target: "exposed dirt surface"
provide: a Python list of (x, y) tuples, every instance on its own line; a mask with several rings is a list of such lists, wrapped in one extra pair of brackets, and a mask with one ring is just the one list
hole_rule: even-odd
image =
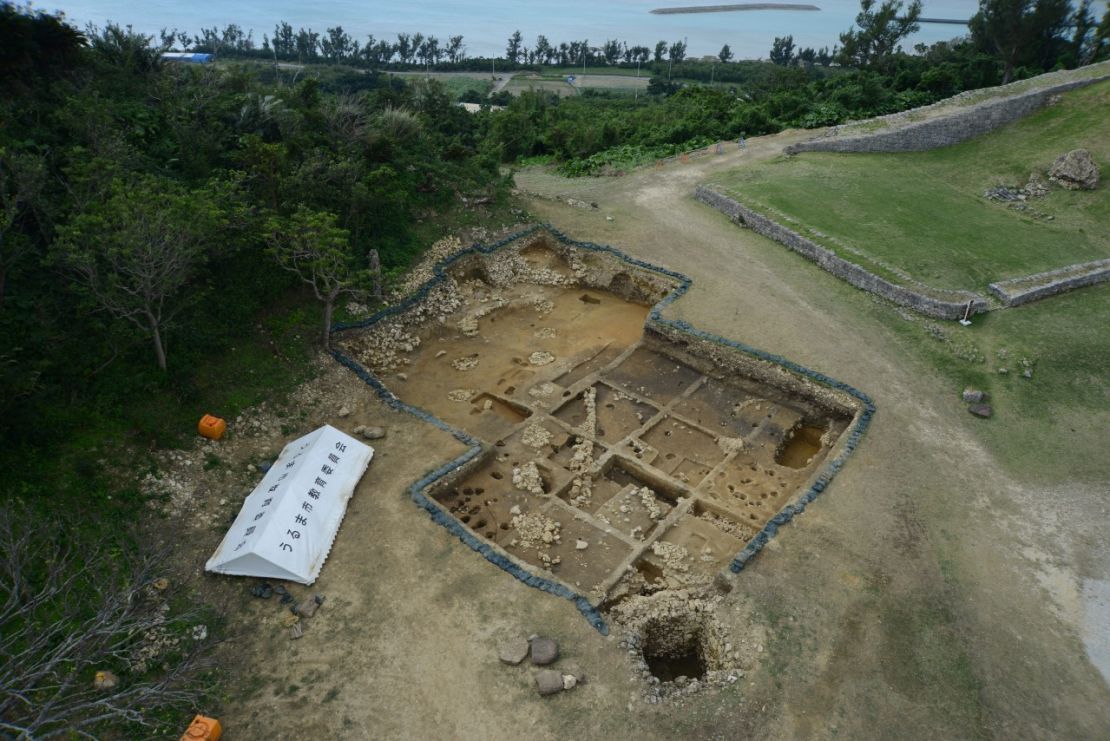
[[(220, 654), (232, 674), (226, 706), (219, 710), (228, 738), (1105, 738), (1110, 736), (1110, 689), (1090, 656), (1105, 656), (1106, 610), (1092, 608), (1090, 594), (1105, 600), (1107, 481), (1074, 481), (1053, 468), (1037, 483), (1016, 481), (985, 451), (959, 398), (928, 369), (899, 351), (892, 332), (860, 310), (871, 299), (691, 199), (693, 186), (722, 168), (772, 156), (810, 132), (749, 140), (747, 149), (618, 178), (568, 181), (537, 171), (517, 176), (534, 212), (579, 239), (605, 243), (693, 277), (693, 287), (666, 315), (787, 357), (866, 390), (879, 407), (869, 434), (829, 490), (719, 593), (695, 596), (711, 610), (712, 618), (644, 619), (639, 638), (596, 633), (570, 603), (529, 588), (488, 563), (433, 522), (404, 495), (410, 482), (464, 450), (452, 437), (383, 407), (355, 377), (324, 357), (319, 376), (284, 405), (233, 419), (231, 439), (167, 458), (164, 485), (171, 494), (175, 535), (193, 565), (194, 584), (228, 605), (232, 638)], [(251, 580), (206, 576), (199, 571), (258, 475), (245, 467), (279, 451), (283, 443), (325, 421), (349, 431), (362, 424), (387, 428), (316, 586), (289, 588), (299, 599), (313, 591), (328, 598), (292, 641), (283, 606), (248, 596)], [(561, 658), (584, 667), (590, 682), (550, 698), (537, 697), (529, 666), (506, 667), (496, 657), (499, 641), (536, 632), (559, 639)], [(660, 673), (717, 671), (720, 683), (697, 693), (645, 694), (645, 667)], [(522, 358), (539, 349), (558, 355), (557, 346), (537, 339), (518, 348)], [(677, 553), (661, 540), (653, 555), (664, 564)], [(621, 604), (631, 623), (640, 615), (639, 597)], [(543, 541), (546, 523), (520, 523)], [(709, 390), (699, 403), (708, 410), (718, 407)], [(599, 204), (597, 209), (567, 206), (567, 200)], [(449, 368), (461, 379), (477, 371)], [(481, 388), (460, 379), (458, 389)]]

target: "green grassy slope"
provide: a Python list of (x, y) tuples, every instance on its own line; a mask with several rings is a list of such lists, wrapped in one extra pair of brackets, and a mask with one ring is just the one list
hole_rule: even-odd
[(841, 255), (871, 268), (886, 266), (938, 288), (985, 290), (987, 283), (1110, 256), (1110, 198), (1106, 184), (1093, 191), (1067, 191), (1054, 186), (1047, 197), (1028, 201), (1036, 215), (984, 199), (983, 192), (994, 185), (1022, 186), (1033, 171), (1044, 173), (1059, 154), (1080, 147), (1090, 150), (1097, 163), (1110, 164), (1110, 81), (1066, 94), (1060, 102), (985, 137), (931, 152), (896, 154), (855, 154), (809, 153), (731, 172), (718, 181), (738, 200), (758, 210), (794, 220), (792, 226)]

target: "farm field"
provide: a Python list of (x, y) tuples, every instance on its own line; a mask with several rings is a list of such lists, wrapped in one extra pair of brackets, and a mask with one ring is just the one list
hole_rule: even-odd
[(1019, 208), (986, 199), (983, 192), (998, 185), (1022, 187), (1034, 171), (1044, 174), (1058, 155), (1077, 148), (1087, 148), (1098, 163), (1110, 160), (1110, 119), (1104, 114), (1110, 101), (1110, 83), (1105, 82), (1064, 95), (1059, 103), (985, 137), (931, 152), (892, 154), (805, 153), (722, 174), (715, 181), (739, 201), (782, 221), (842, 256), (882, 274), (901, 274), (938, 288), (984, 290), (988, 283), (1110, 256), (1110, 200), (1104, 187), (1093, 191), (1069, 191), (1052, 185), (1046, 198), (1031, 198)]
[[(649, 78), (645, 75), (639, 78), (633, 76), (589, 73), (585, 75), (568, 70), (565, 74), (547, 74), (539, 75), (527, 73), (517, 73), (506, 88), (515, 95), (526, 90), (544, 90), (554, 92), (562, 96), (579, 94), (583, 89), (597, 89), (618, 92), (632, 93), (638, 90), (646, 90)], [(567, 75), (574, 75), (575, 80), (572, 85), (565, 80)]]

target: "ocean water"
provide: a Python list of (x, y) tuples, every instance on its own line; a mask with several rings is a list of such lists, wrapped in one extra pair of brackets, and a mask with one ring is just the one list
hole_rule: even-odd
[[(317, 0), (311, 3), (255, 0), (51, 0), (35, 3), (38, 8), (63, 11), (76, 25), (113, 21), (149, 33), (175, 27), (195, 33), (205, 27), (223, 27), (232, 22), (252, 31), (258, 44), (279, 20), (319, 31), (337, 25), (362, 42), (368, 34), (394, 41), (396, 33), (417, 31), (446, 40), (450, 35), (462, 34), (469, 56), (503, 55), (507, 38), (518, 28), (530, 47), (539, 33), (554, 42), (588, 39), (595, 47), (611, 38), (652, 47), (658, 40), (687, 40), (689, 56), (716, 54), (726, 42), (739, 59), (767, 58), (774, 37), (792, 35), (798, 47), (831, 47), (838, 42), (839, 33), (851, 27), (859, 10), (858, 0), (807, 0), (820, 11), (752, 11), (704, 14), (652, 15), (650, 9), (680, 5), (717, 4), (728, 0), (565, 0), (543, 3), (511, 2), (507, 0), (421, 0), (393, 3), (346, 0)], [(967, 19), (977, 10), (976, 0), (925, 0), (923, 17)], [(917, 42), (930, 43), (966, 34), (965, 26), (924, 24), (905, 44), (907, 49)]]

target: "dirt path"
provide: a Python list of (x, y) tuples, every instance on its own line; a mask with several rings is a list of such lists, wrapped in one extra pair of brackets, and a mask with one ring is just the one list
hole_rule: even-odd
[(491, 96), (504, 90), (514, 78), (515, 74), (511, 73), (497, 78), (490, 93)]
[[(693, 186), (725, 168), (772, 156), (808, 131), (750, 140), (748, 149), (612, 179), (565, 180), (532, 170), (517, 177), (534, 213), (577, 238), (606, 243), (694, 277), (694, 287), (668, 314), (795, 360), (859, 387), (874, 397), (879, 411), (863, 444), (826, 494), (778, 536), (740, 577), (721, 609), (752, 657), (741, 681), (718, 693), (703, 693), (680, 704), (648, 705), (640, 699), (631, 661), (614, 636), (601, 637), (566, 602), (527, 587), (494, 568), (429, 520), (403, 493), (411, 481), (459, 452), (458, 443), (409, 418), (387, 411), (352, 374), (328, 363), (308, 394), (282, 412), (296, 424), (283, 438), (276, 423), (258, 437), (221, 448), (238, 472), (308, 427), (327, 421), (344, 429), (379, 423), (389, 431), (356, 495), (318, 585), (328, 600), (298, 641), (290, 641), (278, 605), (246, 597), (246, 582), (192, 575), (229, 608), (232, 639), (222, 656), (234, 673), (228, 703), (221, 711), (229, 737), (242, 738), (981, 738), (1104, 738), (1110, 735), (1110, 689), (1084, 651), (1083, 637), (1106, 638), (1106, 621), (1083, 607), (1087, 581), (1105, 574), (1105, 487), (1063, 479), (1037, 485), (1012, 480), (977, 441), (975, 421), (930, 370), (905, 353), (894, 333), (867, 311), (873, 300), (770, 242), (738, 228), (690, 197)], [(500, 666), (493, 651), (498, 638), (535, 632), (551, 633), (590, 674), (589, 685), (547, 700), (536, 698), (527, 669)], [(189, 545), (204, 559), (218, 541), (235, 504), (217, 499), (252, 482), (246, 471), (193, 495), (201, 518)]]

